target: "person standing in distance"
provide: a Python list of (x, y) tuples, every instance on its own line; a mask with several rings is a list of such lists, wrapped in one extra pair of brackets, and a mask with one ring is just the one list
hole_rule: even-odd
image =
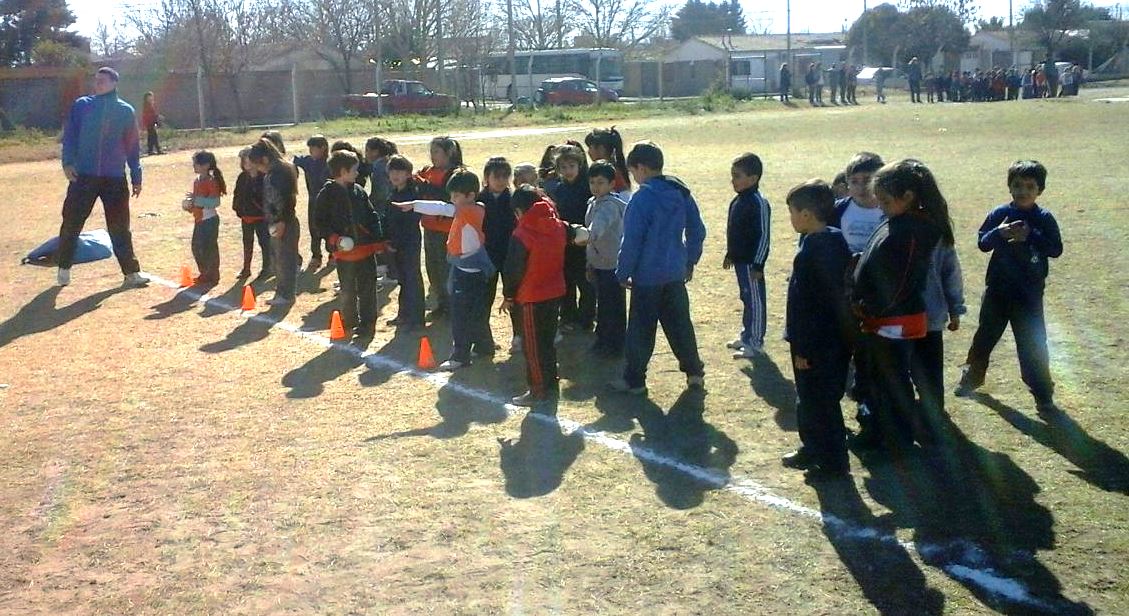
[[(113, 68), (103, 67), (96, 72), (93, 80), (94, 95), (81, 97), (74, 102), (65, 125), (62, 143), (62, 166), (69, 185), (63, 207), (61, 228), (59, 233), (57, 285), (68, 286), (78, 237), (98, 198), (102, 200), (109, 235), (124, 278), (123, 287), (140, 287), (148, 284), (148, 279), (140, 273), (140, 266), (134, 254), (130, 229), (129, 199), (139, 197), (142, 189), (142, 170), (140, 164), (139, 132), (134, 108), (117, 95), (119, 75)], [(125, 177), (126, 165), (129, 169), (129, 185)]]

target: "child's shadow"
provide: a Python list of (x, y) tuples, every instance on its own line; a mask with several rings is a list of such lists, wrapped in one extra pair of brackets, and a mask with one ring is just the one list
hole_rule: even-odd
[(292, 308), (293, 304), (282, 306), (273, 306), (268, 311), (250, 317), (233, 330), (222, 340), (202, 345), (199, 350), (208, 353), (220, 353), (230, 351), (265, 339), (274, 325), (283, 320)]
[(761, 353), (751, 359), (751, 364), (740, 369), (749, 377), (754, 394), (775, 410), (774, 418), (779, 428), (785, 431), (794, 432), (798, 430), (795, 401), (796, 397), (795, 387), (792, 381), (787, 378), (773, 360), (767, 354)]
[(290, 399), (315, 398), (324, 392), (324, 384), (335, 380), (363, 363), (362, 359), (355, 353), (343, 352), (336, 348), (327, 348), (321, 355), (312, 359), (304, 365), (293, 370), (285, 375), (282, 379), (282, 385), (291, 388), (285, 396)]
[(1060, 455), (1079, 468), (1069, 472), (1102, 490), (1129, 495), (1129, 459), (1123, 453), (1103, 442), (1092, 437), (1075, 421), (1064, 412), (1053, 413), (1041, 416), (1042, 422), (1032, 419), (988, 394), (978, 393), (972, 399), (992, 410), (1017, 429)]
[(121, 287), (105, 290), (94, 294), (63, 307), (56, 306), (62, 287), (54, 286), (43, 291), (20, 309), (17, 313), (0, 325), (0, 348), (5, 346), (22, 337), (49, 331), (62, 326), (101, 307), (103, 301), (127, 289)]
[(203, 296), (217, 285), (213, 283), (205, 283), (180, 289), (170, 300), (150, 307), (154, 312), (143, 318), (146, 320), (163, 320), (192, 310)]
[[(643, 434), (633, 434), (629, 441), (633, 454), (640, 462), (646, 477), (656, 485), (656, 493), (667, 506), (677, 509), (690, 509), (703, 504), (705, 492), (723, 488), (729, 481), (729, 469), (735, 461), (739, 450), (733, 439), (703, 420), (705, 391), (689, 389), (684, 391), (666, 415), (651, 400), (641, 399), (637, 415)], [(695, 472), (687, 472), (687, 466), (692, 467)]]
[[(439, 389), (437, 402), (435, 406), (441, 421), (431, 426), (411, 429), (369, 437), (363, 441), (369, 444), (385, 440), (413, 437), (429, 436), (436, 439), (444, 440), (457, 438), (466, 435), (474, 424), (486, 425), (501, 423), (510, 417), (505, 405), (498, 401), (470, 396), (458, 386), (453, 376), (451, 381)], [(456, 375), (468, 382), (475, 381), (474, 370), (490, 369), (491, 364), (482, 364), (463, 369)]]
[(516, 498), (529, 498), (547, 495), (557, 489), (562, 483), (564, 474), (576, 460), (585, 447), (583, 435), (576, 431), (566, 436), (555, 416), (555, 409), (550, 409), (547, 414), (529, 413), (522, 422), (519, 439), (498, 439), (500, 447), (500, 467), (505, 478), (506, 493)]

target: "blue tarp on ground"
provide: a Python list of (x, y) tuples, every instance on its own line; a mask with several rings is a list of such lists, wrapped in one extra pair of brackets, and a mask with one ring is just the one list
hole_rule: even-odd
[[(113, 254), (111, 239), (106, 230), (100, 229), (91, 231), (82, 232), (79, 236), (73, 262), (77, 264), (90, 262), (108, 258)], [(56, 237), (49, 240), (33, 250), (22, 260), (22, 264), (28, 264), (46, 266), (56, 266), (56, 255), (59, 239)]]

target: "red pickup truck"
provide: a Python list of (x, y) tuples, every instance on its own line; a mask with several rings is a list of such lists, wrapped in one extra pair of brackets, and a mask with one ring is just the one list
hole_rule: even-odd
[(343, 106), (349, 112), (364, 116), (377, 116), (379, 102), (381, 112), (385, 114), (413, 114), (442, 113), (452, 111), (457, 107), (458, 103), (455, 97), (433, 92), (420, 81), (388, 80), (383, 82), (380, 94), (372, 93), (347, 95), (343, 97)]

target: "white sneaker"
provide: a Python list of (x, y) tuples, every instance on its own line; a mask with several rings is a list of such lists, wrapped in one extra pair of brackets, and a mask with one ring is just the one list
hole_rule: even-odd
[(764, 353), (763, 347), (751, 344), (741, 348), (732, 354), (733, 359), (752, 359), (758, 357)]
[(466, 363), (454, 360), (448, 360), (439, 365), (438, 370), (445, 372), (453, 372), (458, 370), (466, 366)]
[(741, 350), (745, 347), (745, 343), (739, 338), (738, 338), (731, 341), (726, 344), (726, 348), (733, 350)]
[(510, 353), (518, 353), (522, 352), (523, 348), (523, 340), (522, 336), (515, 336), (511, 339), (511, 344)]
[(139, 272), (124, 275), (123, 287), (132, 288), (139, 288), (147, 286), (149, 283), (149, 279)]
[(69, 268), (58, 268), (57, 273), (57, 286), (64, 287), (69, 285), (71, 280), (71, 273)]
[(554, 342), (556, 344), (560, 344), (564, 339), (564, 337), (562, 333), (558, 331), (558, 332), (555, 337)]

